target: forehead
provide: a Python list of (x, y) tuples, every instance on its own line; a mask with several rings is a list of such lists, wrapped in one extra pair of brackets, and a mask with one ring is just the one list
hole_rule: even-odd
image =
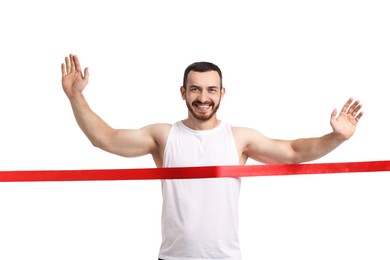
[(218, 86), (218, 88), (221, 84), (221, 81), (218, 72), (214, 71), (200, 72), (194, 71), (190, 71), (187, 78), (187, 86), (193, 86), (191, 85), (200, 86)]

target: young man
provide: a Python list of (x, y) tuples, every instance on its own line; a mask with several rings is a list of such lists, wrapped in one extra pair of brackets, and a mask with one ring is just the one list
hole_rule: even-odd
[[(330, 152), (352, 136), (358, 122), (364, 113), (360, 111), (362, 106), (359, 101), (348, 100), (338, 115), (336, 110), (332, 111), (330, 123), (333, 131), (320, 137), (291, 140), (283, 140), (269, 139), (251, 128), (234, 127), (218, 119), (216, 113), (225, 92), (222, 82), (222, 72), (216, 65), (206, 62), (193, 63), (185, 70), (181, 94), (188, 108), (188, 118), (173, 124), (155, 124), (132, 130), (113, 129), (91, 110), (82, 93), (88, 82), (88, 68), (82, 71), (78, 58), (70, 54), (62, 65), (62, 86), (71, 104), (77, 123), (93, 145), (108, 152), (127, 157), (133, 157), (151, 154), (157, 167), (182, 167), (236, 165), (244, 165), (249, 157), (262, 163), (300, 163), (317, 159)], [(162, 180), (163, 200), (162, 225), (162, 240), (159, 258), (166, 260), (198, 260), (202, 259), (237, 260), (241, 259), (238, 235), (238, 201), (240, 186), (240, 179), (230, 178), (211, 178), (209, 179), (175, 180)]]

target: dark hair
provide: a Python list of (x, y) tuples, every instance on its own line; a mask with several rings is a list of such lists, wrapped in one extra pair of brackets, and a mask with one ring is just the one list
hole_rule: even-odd
[(186, 86), (188, 75), (190, 71), (202, 72), (215, 71), (219, 74), (220, 78), (221, 86), (220, 86), (222, 89), (222, 73), (219, 67), (216, 65), (212, 63), (208, 62), (195, 62), (187, 67), (184, 73), (183, 82), (183, 87), (186, 88)]

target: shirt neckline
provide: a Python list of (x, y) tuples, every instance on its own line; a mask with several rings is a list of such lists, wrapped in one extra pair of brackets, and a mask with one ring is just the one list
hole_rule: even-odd
[(187, 126), (182, 122), (184, 121), (179, 121), (178, 123), (182, 128), (186, 129), (186, 130), (198, 135), (207, 135), (212, 134), (220, 130), (222, 127), (224, 123), (223, 121), (220, 121), (218, 125), (214, 128), (206, 130), (195, 130)]

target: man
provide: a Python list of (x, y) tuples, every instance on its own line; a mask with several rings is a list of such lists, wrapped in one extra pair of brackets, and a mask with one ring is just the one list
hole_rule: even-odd
[[(157, 167), (183, 167), (220, 165), (244, 165), (249, 157), (262, 163), (300, 163), (317, 159), (330, 152), (352, 136), (358, 122), (364, 113), (360, 111), (362, 106), (359, 101), (348, 100), (338, 115), (336, 109), (332, 112), (330, 123), (333, 131), (320, 137), (291, 140), (281, 140), (271, 139), (250, 128), (234, 127), (218, 119), (216, 113), (225, 92), (222, 82), (222, 72), (216, 65), (206, 62), (193, 63), (185, 70), (183, 84), (180, 89), (181, 95), (188, 108), (188, 118), (173, 124), (152, 124), (136, 130), (113, 129), (91, 110), (82, 93), (88, 82), (89, 75), (88, 68), (82, 71), (78, 58), (70, 54), (62, 65), (62, 86), (71, 104), (77, 123), (93, 145), (108, 152), (127, 157), (133, 157), (151, 154)], [(166, 260), (198, 260), (202, 259), (237, 260), (241, 259), (238, 235), (238, 199), (240, 187), (240, 179), (232, 178), (211, 178), (209, 179), (175, 180), (162, 180), (163, 199), (162, 226), (162, 240), (159, 258)]]

